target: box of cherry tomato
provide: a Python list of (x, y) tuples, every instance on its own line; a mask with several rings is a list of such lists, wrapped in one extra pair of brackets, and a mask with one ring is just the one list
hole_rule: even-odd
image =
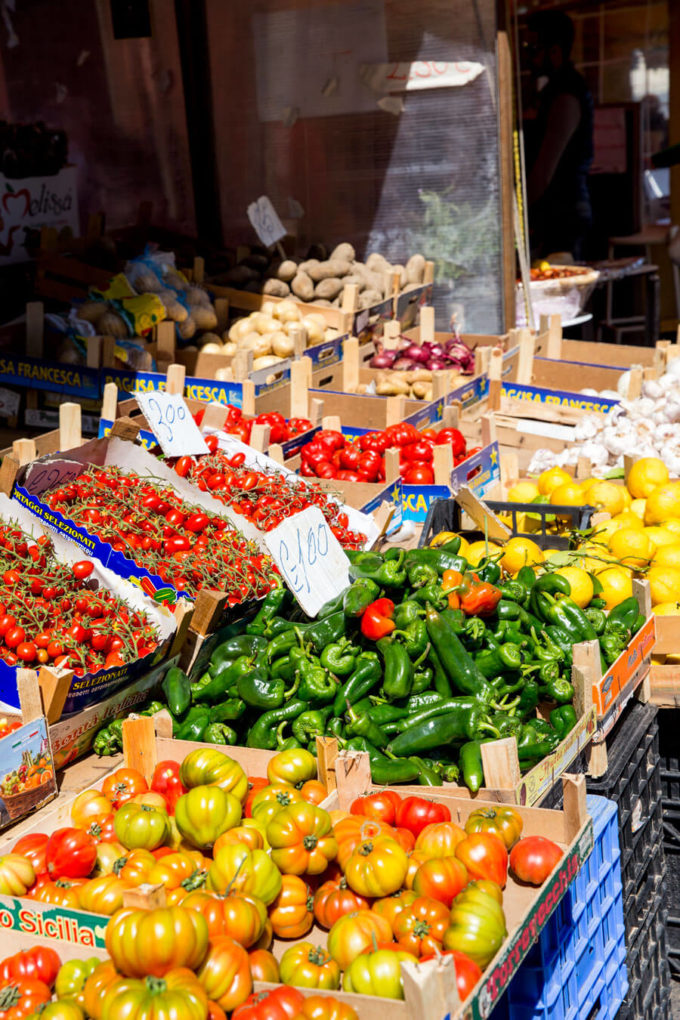
[(0, 536), (4, 569), (0, 577), (0, 710), (18, 711), (20, 703), (17, 681), (19, 670), (47, 667), (74, 671), (61, 714), (68, 716), (100, 701), (153, 668), (167, 656), (176, 628), (173, 615), (95, 560), (84, 556), (77, 544), (42, 526), (39, 521), (20, 504), (0, 493)]
[(138, 445), (115, 437), (94, 440), (74, 450), (42, 458), (21, 469), (11, 495), (52, 529), (71, 539), (118, 576), (131, 581), (157, 602), (173, 605), (182, 597), (193, 600), (202, 588), (225, 592), (228, 611), (246, 611), (253, 602), (267, 593), (276, 582), (275, 567), (257, 546), (258, 531), (249, 522), (189, 483)]

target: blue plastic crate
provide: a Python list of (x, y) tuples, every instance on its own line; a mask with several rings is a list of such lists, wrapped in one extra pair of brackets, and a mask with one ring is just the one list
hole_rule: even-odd
[(617, 805), (603, 797), (589, 795), (587, 800), (594, 827), (594, 848), (507, 989), (492, 1015), (492, 1020), (584, 1020), (596, 1015), (599, 1020), (613, 1020), (619, 1010), (628, 986), (625, 964), (626, 954)]

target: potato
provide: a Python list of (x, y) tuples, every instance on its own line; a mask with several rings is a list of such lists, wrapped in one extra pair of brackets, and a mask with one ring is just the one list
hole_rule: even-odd
[(294, 352), (294, 343), (290, 336), (281, 330), (271, 335), (271, 345), (273, 354), (281, 358), (287, 358), (293, 356)]
[(280, 328), (279, 322), (273, 317), (260, 312), (254, 314), (251, 318), (251, 327), (261, 334), (267, 334), (272, 333)]
[(293, 260), (287, 259), (282, 262), (279, 266), (276, 274), (279, 281), (290, 282), (296, 275), (298, 268), (297, 264)]
[(302, 272), (308, 274), (310, 269), (318, 265), (320, 260), (315, 258), (311, 258), (299, 264), (297, 268), (298, 272)]
[(219, 283), (239, 287), (254, 279), (260, 280), (260, 274), (256, 271), (244, 265), (237, 265), (220, 275), (217, 279)]
[(230, 340), (238, 343), (239, 340), (244, 337), (253, 330), (250, 316), (238, 320), (229, 328), (228, 332), (225, 336)]
[(406, 382), (391, 378), (385, 377), (376, 381), (376, 391), (377, 395), (383, 395), (387, 396), (394, 395), (403, 395), (408, 396), (410, 393), (410, 388)]
[(271, 337), (275, 334), (272, 333), (262, 335), (258, 335), (258, 339), (253, 341), (250, 347), (253, 353), (254, 358), (263, 357), (272, 353)]
[(211, 354), (217, 354), (221, 355), (224, 354), (224, 348), (222, 344), (217, 343), (213, 342), (209, 342), (209, 343), (202, 345), (201, 348), (202, 353)]
[(357, 287), (357, 293), (360, 293), (367, 285), (364, 275), (354, 272), (352, 272), (343, 278), (343, 287), (354, 283)]
[(404, 266), (400, 264), (396, 264), (392, 267), (394, 272), (395, 273), (399, 272), (399, 287), (400, 291), (405, 287), (408, 282), (406, 276), (406, 271)]
[(323, 299), (332, 300), (340, 294), (343, 288), (343, 284), (342, 280), (336, 277), (324, 279), (317, 284), (314, 292), (315, 296)]
[(77, 318), (78, 318), (96, 325), (101, 317), (109, 311), (108, 306), (104, 301), (85, 301), (81, 306), (76, 308)]
[(291, 289), (295, 295), (304, 301), (311, 301), (314, 295), (314, 285), (310, 277), (306, 272), (299, 270), (292, 282)]
[(324, 338), (324, 326), (319, 324), (319, 316), (305, 316), (301, 321), (300, 325), (305, 329), (308, 339), (308, 346), (322, 342)]
[(104, 336), (112, 336), (116, 338), (123, 338), (129, 335), (128, 327), (120, 315), (112, 311), (107, 311), (98, 319), (97, 328), (100, 334)]
[(164, 306), (167, 318), (175, 322), (181, 322), (185, 321), (189, 314), (189, 312), (185, 305), (173, 298), (171, 301), (163, 301)]
[(292, 322), (298, 322), (302, 317), (302, 313), (296, 304), (292, 301), (282, 301), (277, 306), (277, 311), (276, 316), (281, 323)]
[(213, 330), (217, 327), (218, 321), (217, 316), (214, 310), (211, 306), (206, 306), (203, 304), (192, 304), (190, 307), (190, 313), (196, 324), (197, 328), (204, 330)]
[(281, 303), (270, 300), (263, 302), (259, 310), (259, 312), (272, 318), (278, 318), (278, 309)]
[(280, 357), (270, 355), (265, 356), (255, 357), (253, 361), (253, 370), (268, 368), (281, 363), (283, 359)]
[(418, 399), (424, 399), (422, 400), (432, 401), (433, 397), (433, 391), (432, 386), (424, 382), (416, 382), (412, 388), (413, 396)]
[(329, 260), (325, 262), (321, 262), (314, 266), (310, 267), (308, 274), (312, 280), (316, 283), (327, 279), (346, 276), (350, 271), (350, 262), (346, 260)]
[(431, 382), (432, 378), (432, 374), (431, 370), (425, 369), (417, 369), (406, 373), (406, 378), (409, 383), (412, 384), (419, 382)]
[(254, 346), (261, 341), (261, 334), (253, 330), (244, 335), (236, 341), (238, 350), (252, 350)]
[(178, 330), (182, 339), (191, 339), (194, 335), (196, 331), (196, 322), (190, 314), (184, 321), (178, 324)]
[(211, 304), (210, 296), (204, 288), (196, 286), (190, 286), (185, 292), (185, 297), (189, 304), (194, 305), (198, 304), (210, 306)]
[(360, 309), (363, 309), (371, 307), (383, 301), (383, 293), (372, 289), (368, 289), (359, 294), (359, 305)]
[(218, 334), (209, 331), (204, 333), (199, 337), (197, 338), (196, 343), (201, 348), (210, 343), (215, 343), (222, 347), (222, 341)]
[(332, 307), (338, 304), (338, 299), (332, 302), (324, 298), (314, 298), (314, 305), (320, 307)]
[(349, 242), (344, 242), (337, 245), (330, 256), (330, 260), (340, 259), (351, 262), (355, 261), (356, 255), (354, 247)]
[(262, 293), (277, 297), (286, 298), (290, 293), (290, 288), (287, 282), (277, 279), (271, 278), (266, 280), (262, 288)]
[(423, 282), (425, 267), (425, 257), (418, 253), (411, 256), (406, 264), (405, 270), (406, 274), (406, 283), (411, 284), (419, 284)]
[(324, 329), (326, 325), (326, 320), (324, 316), (320, 313), (311, 312), (304, 316), (304, 322), (314, 322), (322, 329)]
[(389, 264), (385, 258), (379, 253), (371, 253), (366, 260), (365, 264), (367, 269), (372, 272), (383, 273), (389, 270)]
[(162, 285), (156, 275), (149, 271), (138, 273), (134, 281), (134, 286), (138, 293), (153, 292), (157, 292), (162, 289)]
[(232, 341), (228, 341), (222, 344), (222, 353), (227, 356), (233, 357), (237, 353), (238, 347), (236, 343)]

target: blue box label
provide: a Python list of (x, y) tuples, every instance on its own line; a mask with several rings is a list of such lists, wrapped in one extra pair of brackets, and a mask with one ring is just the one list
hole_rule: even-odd
[(25, 357), (1, 356), (0, 361), (0, 380), (3, 385), (13, 385), (96, 399), (101, 396), (100, 371), (84, 366), (63, 364)]
[(503, 383), (501, 392), (504, 397), (560, 407), (567, 407), (581, 410), (585, 412), (606, 414), (619, 405), (619, 401), (615, 399), (589, 395), (582, 395), (577, 393), (519, 384)]

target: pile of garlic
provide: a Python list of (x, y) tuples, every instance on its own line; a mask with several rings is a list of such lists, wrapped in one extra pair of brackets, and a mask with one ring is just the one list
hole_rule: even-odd
[[(643, 381), (641, 397), (631, 400), (624, 399), (604, 417), (586, 416), (574, 429), (573, 442), (565, 450), (558, 452), (542, 449), (536, 451), (529, 466), (529, 473), (539, 473), (550, 467), (575, 465), (580, 457), (590, 460), (593, 475), (602, 476), (615, 467), (623, 467), (624, 454), (633, 454), (638, 458), (655, 456), (663, 459), (672, 475), (680, 475), (680, 359), (670, 361), (664, 375), (658, 379)], [(619, 394), (626, 394), (631, 373), (624, 372), (617, 387)]]

